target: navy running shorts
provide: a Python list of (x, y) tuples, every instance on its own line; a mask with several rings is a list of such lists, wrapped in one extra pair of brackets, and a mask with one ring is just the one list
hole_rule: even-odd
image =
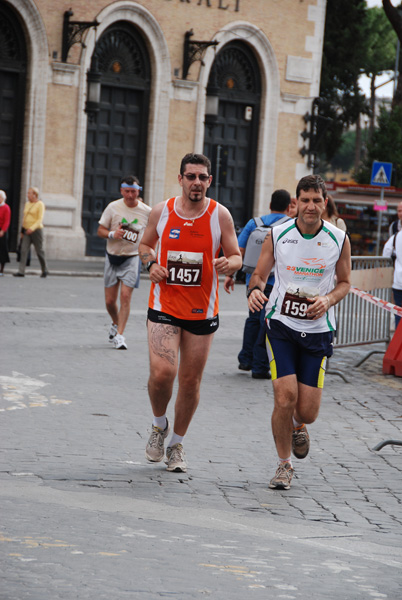
[(334, 332), (316, 333), (309, 333), (299, 332), (291, 329), (276, 319), (266, 320), (266, 342), (272, 380), (278, 379), (287, 375), (296, 375), (297, 381), (312, 387), (323, 388), (326, 364), (327, 360), (333, 353), (333, 338)]

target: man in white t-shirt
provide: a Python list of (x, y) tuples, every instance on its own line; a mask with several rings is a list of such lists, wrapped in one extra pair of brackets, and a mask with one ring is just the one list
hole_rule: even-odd
[[(106, 308), (112, 320), (109, 332), (109, 339), (116, 349), (127, 349), (126, 341), (123, 335), (130, 312), (131, 296), (139, 276), (139, 264), (138, 247), (145, 229), (151, 209), (141, 201), (139, 180), (133, 176), (126, 176), (121, 181), (120, 191), (122, 198), (112, 202), (105, 209), (99, 221), (98, 236), (107, 240), (104, 276)], [(120, 289), (120, 310), (118, 306), (119, 287)]]
[[(394, 253), (395, 260), (394, 265), (394, 271), (392, 287), (395, 305), (402, 307), (402, 232), (400, 231), (393, 235), (392, 235), (386, 243), (383, 250), (383, 256), (388, 257), (392, 257)], [(395, 314), (395, 327), (398, 327), (401, 317)]]

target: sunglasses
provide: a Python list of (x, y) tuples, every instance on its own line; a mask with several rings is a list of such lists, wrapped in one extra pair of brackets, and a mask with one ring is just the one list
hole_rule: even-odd
[(198, 175), (190, 173), (191, 174), (183, 174), (183, 178), (184, 177), (189, 181), (195, 181), (197, 177), (202, 182), (206, 182), (210, 179), (210, 175), (206, 175), (204, 174)]

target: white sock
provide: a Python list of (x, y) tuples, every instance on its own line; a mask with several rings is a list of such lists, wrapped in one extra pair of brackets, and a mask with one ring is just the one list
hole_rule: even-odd
[(285, 462), (290, 464), (292, 468), (292, 463), (291, 456), (290, 456), (287, 458), (283, 459), (279, 457), (278, 458), (278, 465), (280, 465)]
[(294, 417), (295, 416), (292, 416), (293, 426), (295, 428), (297, 428), (303, 425), (303, 423), (299, 423)]
[(172, 447), (174, 445), (179, 443), (181, 444), (184, 438), (184, 436), (180, 436), (174, 432), (173, 432), (170, 440), (168, 444), (168, 447)]
[(164, 415), (160, 417), (153, 417), (153, 425), (157, 427), (163, 431), (166, 429), (167, 424), (167, 420), (166, 415)]

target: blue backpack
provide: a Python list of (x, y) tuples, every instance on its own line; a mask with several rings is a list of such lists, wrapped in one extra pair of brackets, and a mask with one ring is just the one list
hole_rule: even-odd
[(243, 260), (243, 265), (242, 270), (246, 273), (253, 273), (258, 261), (261, 251), (262, 245), (266, 237), (268, 228), (269, 230), (276, 226), (282, 224), (291, 218), (286, 215), (269, 225), (265, 225), (263, 221), (260, 217), (255, 218), (254, 220), (257, 226), (251, 233), (248, 239)]

